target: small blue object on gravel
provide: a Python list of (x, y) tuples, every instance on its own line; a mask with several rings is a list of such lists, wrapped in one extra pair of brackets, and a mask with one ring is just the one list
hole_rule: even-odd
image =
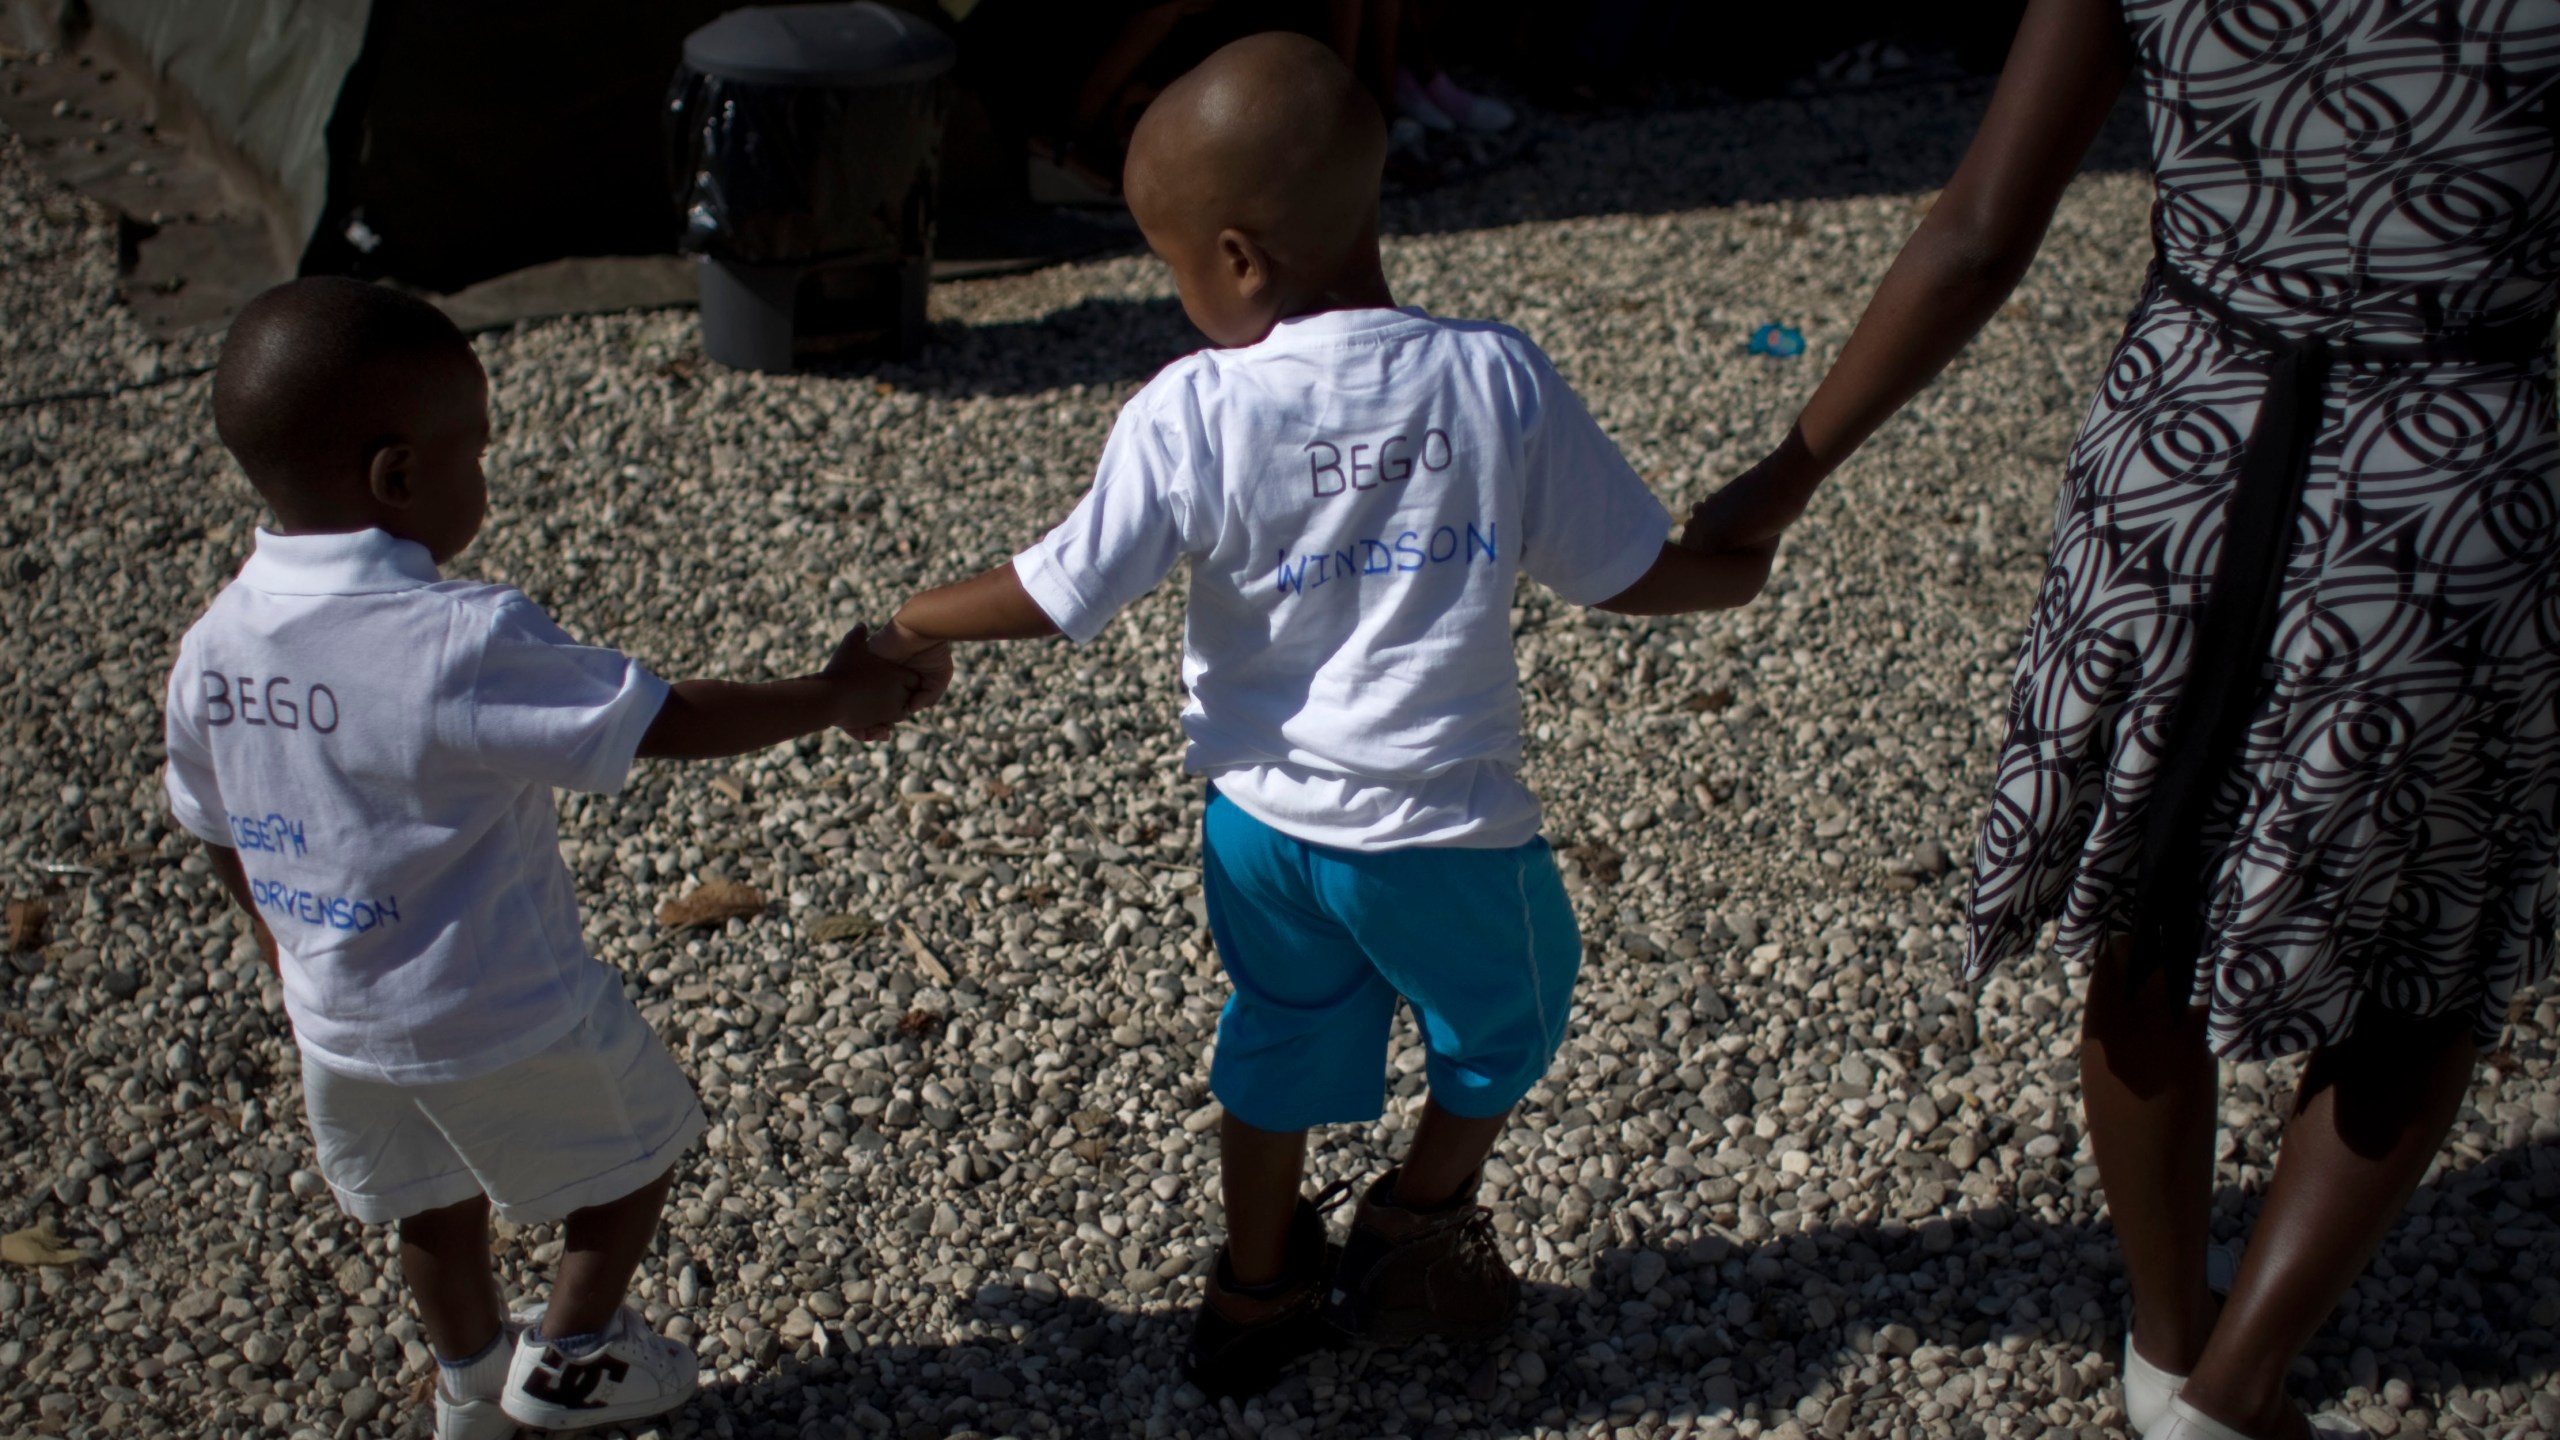
[(1805, 340), (1800, 332), (1790, 327), (1776, 324), (1766, 324), (1752, 333), (1747, 346), (1748, 353), (1776, 358), (1791, 358), (1802, 354), (1805, 348)]

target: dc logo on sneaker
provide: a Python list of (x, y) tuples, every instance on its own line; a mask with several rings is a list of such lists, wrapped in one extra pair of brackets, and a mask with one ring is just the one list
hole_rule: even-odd
[(628, 1376), (629, 1363), (608, 1353), (577, 1361), (567, 1360), (558, 1350), (546, 1348), (541, 1362), (523, 1383), (525, 1393), (540, 1401), (567, 1409), (599, 1408), (604, 1402), (592, 1398), (601, 1384), (608, 1379), (618, 1384)]

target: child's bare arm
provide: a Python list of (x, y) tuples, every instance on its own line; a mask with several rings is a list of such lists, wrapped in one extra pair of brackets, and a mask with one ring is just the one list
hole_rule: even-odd
[(1594, 608), (1629, 615), (1664, 615), (1739, 607), (1757, 596), (1765, 584), (1775, 552), (1774, 543), (1756, 548), (1705, 552), (1667, 541), (1653, 565), (1628, 588)]
[(914, 669), (923, 679), (914, 707), (920, 709), (939, 700), (948, 687), (952, 673), (951, 643), (961, 642), (1037, 638), (1060, 634), (1056, 625), (1023, 588), (1012, 563), (1008, 561), (967, 580), (924, 592), (908, 600), (871, 640), (874, 652)]
[(1058, 635), (1059, 630), (1023, 587), (1010, 560), (967, 580), (920, 593), (903, 604), (874, 647), (896, 635), (904, 643), (929, 645), (957, 642), (1034, 638)]
[(273, 935), (258, 912), (245, 870), (236, 850), (223, 846), (206, 844), (215, 874), (233, 900), (251, 921), (256, 942), (263, 958), (272, 972), (279, 969), (278, 951)]
[(914, 670), (872, 653), (868, 634), (859, 626), (843, 639), (829, 663), (816, 675), (763, 683), (693, 680), (676, 683), (636, 750), (641, 757), (684, 759), (716, 758), (748, 753), (829, 728), (842, 728), (862, 739), (880, 739), (908, 712), (924, 679)]

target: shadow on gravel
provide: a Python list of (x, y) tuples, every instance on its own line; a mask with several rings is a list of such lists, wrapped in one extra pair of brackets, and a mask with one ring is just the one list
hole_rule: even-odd
[(1033, 319), (972, 325), (947, 320), (934, 325), (923, 353), (912, 359), (813, 369), (812, 373), (837, 379), (875, 381), (905, 391), (940, 397), (1035, 395), (1079, 385), (1115, 389), (1148, 379), (1167, 364), (1210, 343), (1191, 324), (1174, 298), (1154, 299), (1088, 299)]
[[(1757, 1402), (1772, 1425), (1792, 1413), (1814, 1434), (1869, 1434), (1867, 1407), (1898, 1412), (1928, 1397), (1861, 1393), (1853, 1377), (1867, 1352), (2067, 1339), (2114, 1363), (2125, 1305), (2111, 1225), (2041, 1223), (1996, 1204), (1917, 1222), (1850, 1225), (1738, 1246), (1714, 1237), (1674, 1246), (1638, 1243), (1599, 1252), (1579, 1286), (1530, 1285), (1523, 1320), (1498, 1348), (1338, 1351), (1305, 1364), (1258, 1401), (1266, 1422), (1295, 1411), (1294, 1433), (1496, 1434), (1663, 1409), (1680, 1392), (1706, 1407)], [(1178, 1434), (1231, 1433), (1218, 1408), (1166, 1411), (1188, 1312), (1125, 1313), (1080, 1296), (1042, 1302), (989, 1286), (968, 1304), (990, 1338), (952, 1345), (852, 1345), (809, 1366), (787, 1356), (771, 1375), (706, 1392), (687, 1417), (716, 1434), (1016, 1434), (1045, 1417), (1062, 1434), (1102, 1433), (1101, 1402), (1115, 1397), (1131, 1434), (1153, 1413), (1168, 1413)], [(2560, 1261), (2560, 1144), (2542, 1143), (2497, 1153), (2425, 1184), (2376, 1265), (2306, 1353), (2316, 1375), (2295, 1388), (2315, 1403), (2397, 1375), (2420, 1389), (2549, 1384), (2560, 1368), (2560, 1340), (2530, 1315)], [(1992, 1403), (1988, 1393), (1949, 1394), (1998, 1373), (1947, 1354), (1933, 1391), (1954, 1416)], [(1348, 1417), (1316, 1398), (1318, 1383), (1329, 1393), (1367, 1383), (1397, 1392), (1391, 1410)], [(2038, 1396), (2112, 1382), (2058, 1369), (2027, 1368), (2004, 1383)], [(2240, 1234), (2255, 1208), (2227, 1190), (2218, 1211), (2222, 1227)], [(1431, 1423), (1441, 1406), (1461, 1407), (1456, 1424)], [(2438, 1311), (2462, 1317), (2450, 1330), (2437, 1327)], [(2057, 1182), (2041, 1175), (2028, 1188), (2052, 1193)]]
[[(1965, 77), (1853, 94), (1727, 102), (1710, 106), (1539, 120), (1545, 135), (1515, 161), (1473, 178), (1386, 202), (1384, 224), (1392, 234), (1425, 235), (1601, 215), (1649, 215), (1749, 203), (1899, 194), (1937, 189), (1952, 175), (1990, 94), (1990, 80)], [(811, 373), (844, 380), (869, 380), (925, 395), (952, 397), (1039, 394), (1079, 385), (1118, 389), (1149, 378), (1163, 366), (1209, 343), (1169, 298), (1089, 299), (1032, 320), (971, 325), (948, 320), (934, 325), (925, 349), (913, 359), (815, 367)], [(2148, 155), (2138, 106), (2130, 91), (2085, 162), (2090, 171), (2144, 169)]]
[[(1855, 92), (1730, 101), (1701, 107), (1608, 113), (1565, 120), (1541, 117), (1539, 143), (1524, 159), (1476, 178), (1387, 202), (1382, 219), (1391, 234), (1425, 234), (1604, 215), (1652, 215), (1714, 207), (1932, 191), (1947, 183), (1980, 121), (1995, 84), (1989, 77), (1958, 77)], [(2148, 170), (2148, 149), (2138, 90), (2130, 85), (2082, 165), (2086, 171)]]

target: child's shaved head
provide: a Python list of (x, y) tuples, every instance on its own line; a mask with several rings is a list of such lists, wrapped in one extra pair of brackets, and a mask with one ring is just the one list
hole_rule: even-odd
[(434, 383), (435, 371), (458, 362), (477, 367), (468, 342), (448, 318), (426, 302), (380, 285), (332, 276), (291, 281), (258, 295), (232, 322), (213, 381), (215, 417), (220, 438), (270, 503), (289, 508), (302, 493), (338, 474), (362, 474), (369, 448), (385, 438), (406, 433), (422, 387)]
[(1133, 212), (1155, 247), (1175, 266), (1189, 305), (1194, 298), (1181, 251), (1207, 251), (1229, 230), (1250, 239), (1287, 281), (1319, 294), (1334, 291), (1344, 273), (1374, 273), (1376, 213), (1387, 143), (1384, 124), (1372, 100), (1333, 52), (1303, 35), (1273, 31), (1227, 44), (1170, 86), (1151, 104), (1132, 138), (1124, 185)]
[(477, 458), (487, 438), (485, 377), (467, 340), (445, 315), (423, 301), (388, 288), (345, 278), (316, 277), (290, 281), (258, 296), (233, 320), (214, 376), (214, 408), (218, 435), (288, 532), (382, 528), (428, 545), (440, 562), (469, 542), (486, 504)]

